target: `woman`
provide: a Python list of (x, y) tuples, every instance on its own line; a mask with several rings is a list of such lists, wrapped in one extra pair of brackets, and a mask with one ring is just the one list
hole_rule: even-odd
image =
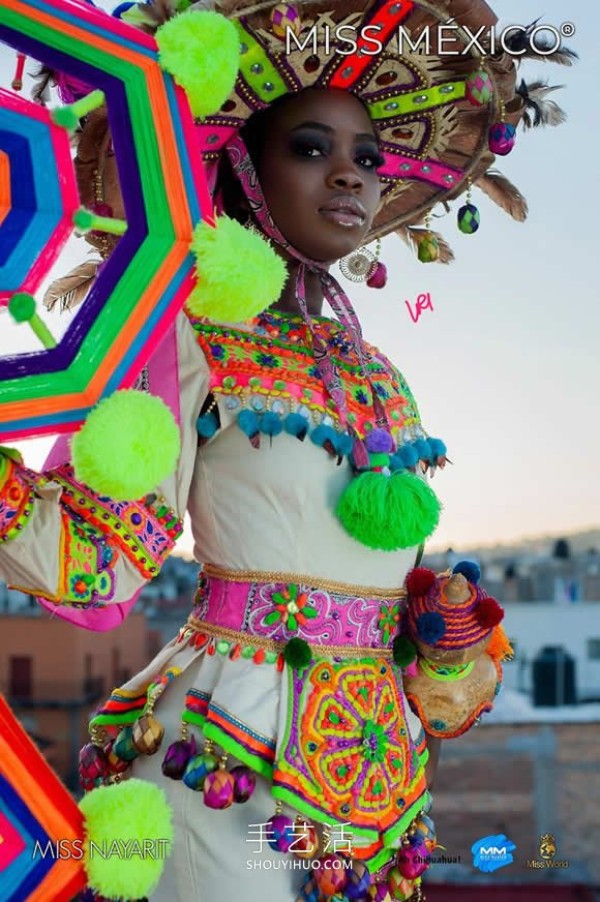
[[(196, 557), (203, 565), (194, 609), (187, 623), (144, 671), (116, 690), (91, 721), (92, 744), (81, 753), (85, 787), (134, 775), (163, 786), (174, 814), (175, 846), (153, 900), (234, 899), (241, 889), (248, 900), (318, 899), (342, 892), (353, 898), (421, 898), (422, 857), (435, 846), (428, 793), (442, 737), (463, 733), (490, 704), (499, 686), (503, 648), (497, 609), (479, 588), (473, 567), (439, 579), (418, 567), (419, 547), (435, 527), (439, 508), (424, 475), (446, 461), (443, 442), (426, 438), (413, 397), (402, 376), (380, 352), (364, 343), (350, 302), (329, 274), (330, 265), (360, 249), (366, 239), (419, 217), (441, 188), (423, 175), (413, 183), (380, 175), (402, 144), (424, 142), (417, 115), (408, 116), (410, 128), (388, 114), (377, 124), (365, 89), (343, 90), (324, 78), (306, 86), (306, 74), (314, 64), (306, 51), (280, 56), (264, 51), (289, 81), (275, 102), (251, 105), (247, 70), (232, 101), (237, 124), (218, 155), (208, 140), (232, 106), (201, 123), (207, 164), (213, 164), (216, 206), (267, 236), (288, 269), (283, 291), (267, 311), (244, 323), (220, 324), (195, 316), (189, 306), (178, 318), (176, 340), (182, 445), (177, 471), (152, 495), (132, 503), (113, 502), (80, 483), (67, 463), (37, 477), (6, 454), (0, 457), (4, 544), (0, 547), (0, 575), (63, 614), (67, 605), (86, 607), (90, 615), (125, 602), (156, 572), (176, 541), (186, 508), (191, 515)], [(446, 192), (462, 159), (475, 177), (490, 160), (480, 140), (490, 117), (472, 110), (464, 120), (432, 114), (425, 149), (445, 166)], [(268, 5), (241, 21), (249, 39), (279, 38), (279, 20)], [(390, 54), (376, 87), (377, 102), (390, 101), (390, 71), (418, 72), (418, 59), (394, 61)], [(504, 58), (496, 74), (505, 111), (514, 86), (514, 71)], [(384, 280), (381, 265), (367, 257), (366, 275), (376, 284)], [(418, 673), (405, 634), (415, 640), (423, 666)], [(483, 3), (470, 13), (483, 25), (492, 15)], [(342, 322), (321, 315), (325, 297)], [(427, 231), (428, 253), (435, 257), (440, 247)], [(299, 866), (313, 855), (320, 866), (311, 871)], [(367, 4), (361, 23), (383, 8)], [(292, 91), (289, 70), (304, 74)], [(453, 76), (474, 69), (461, 59)], [(403, 4), (383, 6), (394, 17)], [(406, 610), (407, 589), (416, 615)], [(48, 554), (61, 541), (61, 555)], [(337, 22), (348, 16), (337, 6)]]

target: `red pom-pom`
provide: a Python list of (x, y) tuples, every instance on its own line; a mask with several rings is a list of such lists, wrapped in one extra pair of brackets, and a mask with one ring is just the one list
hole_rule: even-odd
[(475, 610), (475, 615), (477, 622), (482, 628), (491, 629), (499, 624), (504, 617), (504, 611), (495, 599), (489, 597), (481, 600)]
[(380, 262), (378, 262), (366, 283), (368, 287), (380, 289), (386, 286), (387, 282), (387, 270), (384, 264)]
[(436, 577), (434, 572), (427, 568), (417, 567), (410, 571), (406, 578), (406, 586), (408, 594), (415, 597), (419, 597), (426, 594), (436, 581)]

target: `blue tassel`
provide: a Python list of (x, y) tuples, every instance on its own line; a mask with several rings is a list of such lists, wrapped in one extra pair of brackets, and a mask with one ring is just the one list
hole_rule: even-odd
[(409, 468), (413, 468), (417, 466), (419, 458), (418, 452), (412, 444), (407, 444), (399, 449), (398, 454), (400, 458), (404, 463), (405, 467)]
[(303, 440), (305, 438), (309, 428), (309, 424), (306, 418), (297, 413), (291, 413), (286, 416), (283, 426), (286, 432), (291, 435)]
[(424, 461), (431, 462), (433, 458), (430, 443), (425, 439), (416, 439), (413, 444), (419, 456), (419, 459)]
[(444, 442), (437, 438), (429, 438), (428, 441), (430, 446), (434, 461), (441, 457), (445, 456), (447, 452), (447, 448)]
[(262, 415), (260, 423), (260, 429), (264, 434), (272, 436), (279, 435), (283, 430), (283, 424), (280, 417), (275, 413), (268, 411)]
[(335, 441), (337, 434), (331, 426), (321, 424), (316, 426), (311, 433), (310, 437), (314, 444), (323, 447), (328, 440), (335, 448)]
[(405, 469), (405, 464), (401, 457), (399, 453), (394, 453), (396, 454), (391, 455), (389, 465), (391, 472), (394, 472)]
[(353, 437), (347, 433), (336, 433), (335, 439), (333, 441), (334, 446), (338, 455), (343, 456), (350, 455), (353, 449), (354, 443)]
[(247, 436), (251, 438), (259, 432), (259, 419), (256, 413), (250, 410), (244, 409), (238, 415), (238, 426)]
[(461, 573), (468, 581), (474, 585), (478, 584), (481, 577), (481, 570), (477, 563), (465, 560), (457, 563), (453, 569), (453, 573)]
[(217, 419), (213, 413), (207, 413), (198, 418), (196, 425), (196, 428), (199, 435), (207, 439), (212, 437), (216, 432), (218, 428), (218, 423)]

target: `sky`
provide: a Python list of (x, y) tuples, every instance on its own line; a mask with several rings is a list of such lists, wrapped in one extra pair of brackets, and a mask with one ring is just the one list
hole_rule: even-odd
[[(600, 294), (597, 261), (600, 250), (597, 227), (600, 186), (597, 159), (600, 132), (597, 113), (597, 86), (600, 81), (600, 59), (596, 48), (600, 34), (600, 6), (587, 0), (575, 0), (568, 9), (556, 0), (495, 3), (501, 26), (529, 23), (541, 15), (542, 21), (557, 27), (569, 20), (577, 31), (567, 43), (581, 58), (571, 69), (534, 61), (523, 65), (521, 74), (529, 81), (542, 77), (566, 88), (553, 96), (569, 114), (566, 125), (526, 132), (519, 129), (517, 145), (509, 156), (497, 159), (496, 166), (518, 186), (528, 199), (530, 214), (525, 224), (513, 221), (475, 187), (472, 196), (482, 215), (479, 232), (468, 237), (457, 231), (454, 212), (433, 222), (452, 244), (457, 260), (448, 266), (421, 263), (396, 235), (384, 239), (381, 258), (388, 268), (388, 285), (382, 292), (344, 283), (359, 313), (366, 339), (378, 346), (400, 367), (415, 395), (426, 430), (445, 440), (452, 464), (436, 474), (433, 484), (444, 506), (440, 524), (429, 545), (430, 549), (509, 542), (529, 535), (567, 533), (600, 524), (600, 482), (594, 470), (600, 458), (600, 422), (597, 393), (600, 386)], [(38, 349), (26, 327), (18, 327), (0, 315), (0, 355)], [(52, 441), (41, 439), (18, 443), (29, 466), (40, 469)], [(87, 256), (87, 246), (75, 240), (54, 272), (62, 275)], [(9, 86), (14, 68), (14, 53), (0, 44), (0, 85)], [(429, 293), (432, 305), (414, 323), (407, 308), (421, 293)], [(68, 324), (68, 318), (53, 314), (45, 318), (57, 338)], [(189, 529), (180, 542), (181, 551), (192, 551)]]

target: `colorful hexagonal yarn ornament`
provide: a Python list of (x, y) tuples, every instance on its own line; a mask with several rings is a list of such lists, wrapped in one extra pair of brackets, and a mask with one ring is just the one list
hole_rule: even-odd
[(465, 97), (472, 105), (478, 107), (483, 106), (491, 100), (494, 91), (492, 81), (488, 73), (485, 70), (481, 69), (470, 74), (465, 81)]
[(73, 216), (79, 205), (75, 176), (71, 162), (71, 151), (68, 133), (53, 123), (50, 112), (39, 105), (25, 100), (8, 91), (0, 89), (0, 306), (7, 304), (12, 294), (19, 292), (34, 293), (48, 274), (73, 230)]
[[(19, 51), (104, 93), (127, 219), (127, 230), (99, 275), (78, 315), (57, 346), (44, 351), (0, 358), (0, 435), (2, 440), (74, 430), (98, 402), (118, 389), (133, 386), (140, 371), (159, 344), (194, 285), (195, 259), (189, 250), (194, 228), (202, 219), (212, 222), (213, 209), (202, 165), (198, 162), (193, 118), (185, 94), (160, 67), (156, 42), (152, 37), (87, 4), (75, 4), (61, 0), (0, 0), (0, 40)], [(12, 239), (0, 240), (0, 292), (11, 293), (32, 284), (73, 224), (67, 221), (78, 202), (66, 131), (60, 137), (43, 109), (2, 94), (2, 132), (11, 134), (0, 143), (0, 230)], [(33, 172), (24, 178), (28, 155)], [(44, 164), (35, 161), (43, 152)]]
[(473, 234), (478, 230), (480, 223), (480, 214), (476, 206), (471, 203), (468, 203), (460, 207), (457, 216), (458, 229), (465, 234)]
[(63, 839), (66, 846), (83, 835), (84, 817), (76, 803), (29, 738), (3, 698), (0, 695), (0, 837), (0, 875), (1, 897), (8, 899), (51, 898), (66, 902), (86, 886), (86, 878), (82, 860), (76, 860), (74, 856), (61, 859), (49, 855), (42, 857), (35, 849)]

